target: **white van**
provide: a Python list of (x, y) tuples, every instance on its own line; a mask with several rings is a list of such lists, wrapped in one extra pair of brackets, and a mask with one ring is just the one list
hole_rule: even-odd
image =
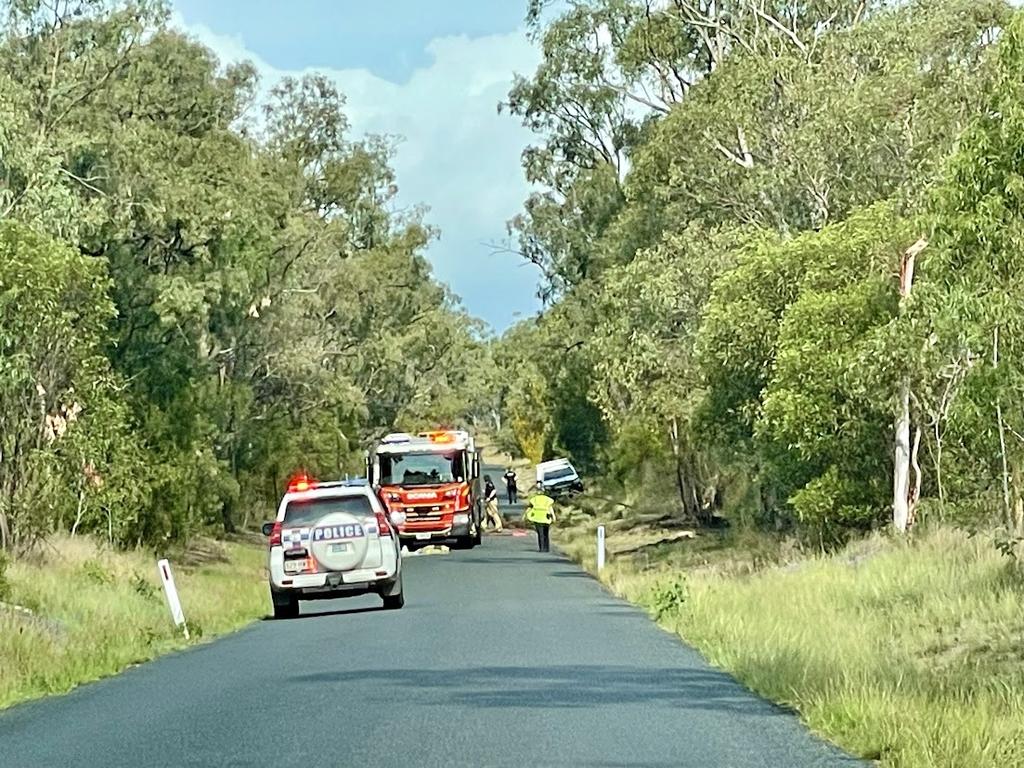
[(566, 459), (556, 459), (546, 462), (542, 462), (536, 466), (536, 481), (538, 489), (552, 496), (567, 495), (584, 491), (580, 476), (571, 463)]

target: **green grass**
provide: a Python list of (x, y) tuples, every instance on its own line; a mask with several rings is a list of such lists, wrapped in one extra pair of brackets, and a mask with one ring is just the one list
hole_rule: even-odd
[[(901, 768), (959, 768), (1024, 765), (1024, 584), (1019, 573), (986, 539), (938, 529), (909, 544), (877, 536), (830, 557), (811, 557), (778, 540), (710, 535), (612, 556), (601, 578), (616, 593), (648, 608), (664, 627), (681, 635), (716, 665), (730, 672), (755, 692), (798, 711), (810, 728), (855, 754)], [(574, 525), (558, 532), (558, 542), (590, 570), (594, 570), (593, 521)], [(610, 550), (634, 550), (650, 531), (608, 532)]]
[(109, 549), (87, 539), (54, 539), (31, 558), (10, 563), (5, 576), (10, 585), (6, 601), (32, 610), (32, 618), (0, 608), (0, 708), (40, 696), (66, 692), (82, 683), (108, 676), (157, 656), (238, 628), (268, 613), (269, 602), (264, 571), (265, 551), (253, 543), (202, 542), (190, 551), (190, 563), (180, 556), (170, 558), (192, 640), (188, 643), (173, 626), (156, 571), (156, 557), (145, 551), (125, 552)]

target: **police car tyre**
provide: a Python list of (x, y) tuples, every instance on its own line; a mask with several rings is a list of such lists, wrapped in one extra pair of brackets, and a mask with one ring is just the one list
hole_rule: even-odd
[(384, 608), (390, 610), (401, 609), (404, 605), (404, 590), (402, 577), (400, 574), (397, 581), (392, 588), (393, 594), (387, 594), (382, 592), (381, 596), (383, 601)]
[(273, 610), (274, 619), (285, 619), (296, 618), (299, 614), (299, 602), (296, 597), (287, 595), (278, 595), (272, 592)]

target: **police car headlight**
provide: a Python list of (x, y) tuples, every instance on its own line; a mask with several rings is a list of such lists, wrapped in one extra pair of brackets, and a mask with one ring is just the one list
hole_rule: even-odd
[(461, 525), (469, 523), (469, 515), (465, 513), (459, 513), (454, 515), (453, 519), (453, 523), (457, 525)]

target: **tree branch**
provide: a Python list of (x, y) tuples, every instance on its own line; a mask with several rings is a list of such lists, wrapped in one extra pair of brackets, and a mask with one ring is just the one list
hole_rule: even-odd
[(744, 130), (738, 126), (737, 129), (737, 135), (739, 154), (722, 145), (717, 139), (713, 140), (714, 147), (729, 160), (747, 169), (752, 169), (754, 166), (754, 160), (747, 143)]
[(756, 16), (761, 18), (789, 38), (800, 51), (806, 55), (808, 51), (807, 47), (792, 29), (788, 28), (772, 15), (766, 13), (751, 2), (751, 8)]
[(635, 102), (648, 107), (663, 114), (668, 114), (670, 110), (667, 106), (657, 103), (638, 94), (634, 93), (622, 86), (613, 83), (602, 77), (601, 81), (603, 85), (615, 91), (621, 95)]

